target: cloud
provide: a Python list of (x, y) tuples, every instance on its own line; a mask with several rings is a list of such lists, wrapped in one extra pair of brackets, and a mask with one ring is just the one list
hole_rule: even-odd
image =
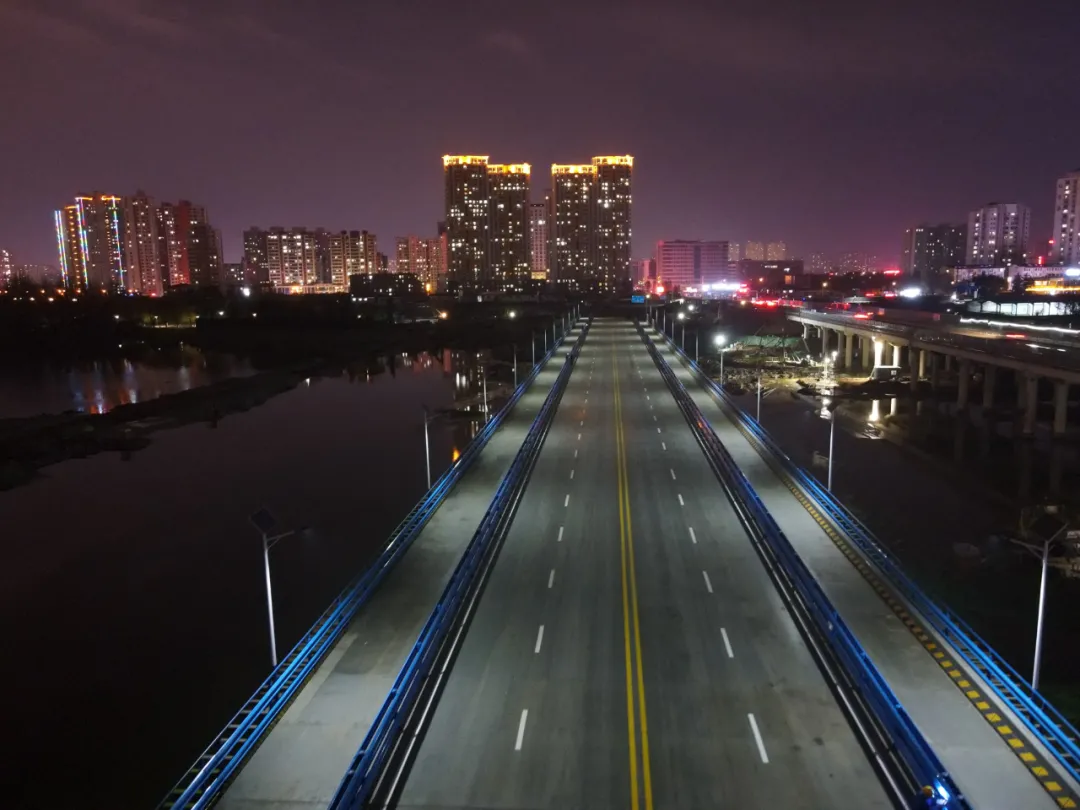
[(534, 48), (520, 35), (507, 30), (495, 30), (486, 34), (483, 39), (483, 44), (489, 48), (512, 56), (525, 61), (531, 61), (535, 59), (537, 54)]
[(42, 9), (31, 0), (25, 3), (18, 0), (0, 0), (0, 33), (6, 33), (11, 35), (12, 40), (21, 42), (38, 38), (69, 46), (97, 46), (102, 44), (102, 40), (93, 29), (83, 23)]
[[(195, 38), (195, 30), (176, 19), (149, 11), (142, 0), (84, 0), (84, 4), (89, 12), (99, 18), (126, 27), (132, 31), (143, 35), (167, 40), (178, 44), (185, 43)], [(171, 4), (173, 8), (184, 4)]]

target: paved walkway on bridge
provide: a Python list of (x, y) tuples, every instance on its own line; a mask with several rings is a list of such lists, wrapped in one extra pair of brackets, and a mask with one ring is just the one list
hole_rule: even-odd
[(579, 333), (574, 329), (523, 396), (390, 574), (359, 614), (220, 800), (218, 810), (325, 810), (388, 693), (406, 658), (494, 496)]
[(648, 334), (706, 417), (725, 446), (864, 649), (974, 807), (1010, 810), (1034, 810), (1059, 806), (927, 650), (842, 553), (715, 400), (654, 330)]

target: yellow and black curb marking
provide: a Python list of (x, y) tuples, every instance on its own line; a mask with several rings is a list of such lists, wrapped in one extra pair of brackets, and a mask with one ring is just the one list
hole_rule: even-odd
[[(786, 471), (770, 464), (783, 482), (833, 542), (923, 646), (1006, 743), (1061, 808), (1080, 808), (1080, 799), (1057, 774), (1046, 758), (1007, 722), (995, 700), (974, 685), (968, 672), (939, 646), (929, 632), (925, 630), (877, 573), (836, 529), (832, 523), (805, 495)], [(758, 447), (758, 440), (741, 423), (736, 422), (738, 428), (753, 446)]]

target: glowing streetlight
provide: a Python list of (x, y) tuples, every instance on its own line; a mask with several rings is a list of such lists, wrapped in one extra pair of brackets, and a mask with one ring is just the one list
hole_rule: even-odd
[(720, 386), (723, 390), (724, 380), (724, 347), (727, 341), (725, 335), (721, 334), (714, 335), (714, 344), (718, 347), (720, 356)]

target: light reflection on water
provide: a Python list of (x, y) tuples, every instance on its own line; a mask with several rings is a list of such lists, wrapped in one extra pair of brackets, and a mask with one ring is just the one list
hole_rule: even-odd
[[(317, 377), (248, 411), (153, 434), (149, 446), (128, 455), (105, 453), (55, 464), (26, 486), (0, 493), (0, 525), (9, 530), (0, 549), (0, 618), (0, 631), (36, 665), (14, 674), (21, 705), (5, 716), (8, 733), (27, 743), (10, 766), (32, 784), (54, 784), (63, 795), (78, 790), (92, 805), (143, 806), (153, 802), (266, 674), (267, 665), (260, 545), (246, 518), (265, 506), (285, 525), (311, 527), (314, 541), (280, 544), (272, 561), (280, 650), (290, 647), (356, 571), (360, 570), (425, 489), (422, 405), (441, 415), (431, 426), (432, 476), (436, 479), (459, 455), (483, 424), (481, 362), (490, 369), (487, 389), (494, 411), (509, 392), (511, 373), (484, 353), (445, 351), (437, 353), (358, 360), (335, 376)], [(115, 390), (127, 398), (147, 396), (137, 363), (129, 367), (86, 369), (73, 378), (87, 408), (116, 406)], [(74, 716), (86, 717), (87, 733), (66, 735), (63, 744), (78, 764), (58, 775), (47, 765), (54, 738), (44, 732)], [(116, 786), (106, 776), (115, 756), (145, 762), (138, 777)], [(148, 726), (144, 701), (131, 699), (134, 688), (142, 695), (166, 695)], [(85, 630), (57, 645), (54, 631), (74, 616)], [(176, 385), (199, 382), (201, 370), (169, 370)], [(78, 690), (70, 688), (71, 661), (103, 662), (80, 670)], [(159, 755), (143, 758), (147, 736), (127, 733), (136, 724), (147, 730)], [(78, 492), (78, 508), (56, 509)]]

